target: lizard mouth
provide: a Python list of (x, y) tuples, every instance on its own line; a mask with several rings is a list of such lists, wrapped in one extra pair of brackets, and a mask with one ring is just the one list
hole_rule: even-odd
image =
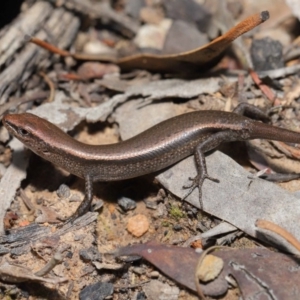
[(17, 131), (18, 132), (16, 127), (15, 127), (13, 123), (12, 123), (8, 120), (9, 116), (8, 118), (9, 115), (5, 115), (7, 116), (4, 116), (2, 120), (3, 124), (11, 134), (16, 135), (17, 135)]
[(25, 129), (21, 127), (18, 127), (16, 123), (15, 125), (15, 122), (11, 122), (9, 118), (9, 115), (5, 115), (2, 120), (3, 124), (7, 129), (9, 133), (22, 141), (26, 140), (28, 138), (29, 134), (29, 132)]

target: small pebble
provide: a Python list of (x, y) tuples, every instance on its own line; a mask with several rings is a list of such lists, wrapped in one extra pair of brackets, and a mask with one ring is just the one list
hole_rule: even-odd
[(181, 244), (186, 240), (184, 240), (181, 238), (177, 239), (175, 239), (171, 241), (172, 246), (173, 245), (177, 245)]
[(121, 197), (123, 198), (118, 199), (118, 205), (125, 211), (132, 210), (136, 208), (136, 202), (131, 199), (126, 197)]
[(138, 292), (136, 296), (136, 300), (146, 300), (147, 299), (144, 292), (142, 291), (140, 292)]
[(156, 201), (150, 200), (144, 200), (144, 204), (145, 203), (147, 208), (152, 209), (157, 209), (158, 206)]
[(179, 224), (175, 224), (173, 227), (173, 228), (175, 231), (179, 231), (183, 229), (183, 227)]
[(189, 207), (187, 212), (188, 216), (194, 217), (196, 214), (197, 216), (197, 214), (199, 210), (197, 208)]
[(132, 235), (136, 237), (140, 237), (148, 231), (149, 227), (149, 222), (146, 216), (141, 214), (138, 214), (128, 219), (127, 228), (128, 232), (132, 234)]
[(68, 198), (70, 195), (70, 189), (67, 185), (63, 184), (61, 184), (58, 189), (57, 192), (58, 197), (61, 198)]
[(83, 52), (89, 54), (105, 54), (112, 53), (113, 51), (113, 49), (105, 45), (105, 44), (98, 40), (91, 40), (87, 42), (86, 42), (83, 48)]
[(153, 214), (153, 217), (157, 219), (163, 217), (167, 215), (167, 211), (166, 207), (164, 203), (159, 203), (156, 210)]
[(250, 51), (253, 64), (255, 70), (260, 71), (273, 70), (284, 67), (283, 50), (283, 46), (278, 40), (274, 40), (268, 37), (261, 39), (254, 39), (251, 46)]
[(134, 267), (132, 270), (135, 274), (142, 275), (146, 273), (146, 270), (144, 268), (140, 267)]
[(82, 200), (81, 196), (78, 194), (72, 194), (72, 195), (69, 200), (71, 202), (81, 202)]
[(158, 271), (153, 271), (149, 274), (151, 278), (156, 279), (158, 278), (160, 274), (159, 273)]
[(187, 216), (191, 218), (195, 216), (194, 215), (193, 212), (189, 211), (187, 212)]
[(201, 240), (197, 240), (193, 242), (192, 242), (190, 246), (195, 249), (201, 249), (199, 250), (203, 251), (203, 245)]
[(220, 258), (213, 255), (207, 255), (203, 260), (202, 264), (199, 266), (201, 267), (196, 270), (198, 279), (203, 282), (207, 282), (215, 279), (221, 272), (223, 268), (224, 264), (223, 260)]
[(101, 261), (101, 255), (96, 247), (91, 247), (89, 248), (80, 250), (79, 253), (80, 258), (84, 261), (88, 262), (89, 261)]
[(97, 198), (97, 199), (93, 201), (92, 205), (92, 209), (93, 211), (97, 211), (101, 209), (103, 207), (104, 203), (102, 200)]
[(42, 198), (38, 198), (36, 201), (37, 206), (38, 205), (42, 205), (44, 201), (44, 199)]
[(113, 294), (114, 287), (113, 284), (106, 282), (97, 282), (97, 283), (86, 286), (82, 289), (79, 295), (79, 299), (82, 300), (86, 299), (95, 300), (104, 299), (109, 296)]
[(69, 251), (68, 251), (65, 256), (66, 258), (70, 258), (70, 260), (73, 256), (73, 252)]
[(198, 222), (196, 226), (196, 229), (202, 231), (200, 232), (204, 232), (208, 230), (208, 229), (202, 222)]
[(148, 24), (141, 26), (136, 36), (135, 35), (134, 43), (140, 48), (151, 48), (159, 50), (162, 50), (164, 45), (166, 35), (173, 21), (169, 19), (165, 19), (162, 21), (157, 25)]

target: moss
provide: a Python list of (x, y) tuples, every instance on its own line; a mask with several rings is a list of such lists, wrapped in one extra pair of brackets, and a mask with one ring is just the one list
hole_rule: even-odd
[(169, 227), (171, 225), (170, 222), (166, 221), (165, 219), (164, 221), (162, 221), (161, 225), (164, 227)]
[(169, 212), (170, 216), (174, 218), (176, 220), (178, 220), (184, 217), (185, 217), (185, 215), (183, 211), (177, 206), (175, 205), (171, 205), (170, 211)]

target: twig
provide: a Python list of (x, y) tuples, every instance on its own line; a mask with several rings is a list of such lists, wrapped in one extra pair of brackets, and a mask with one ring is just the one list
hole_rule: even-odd
[(28, 36), (30, 35), (25, 35), (24, 40), (27, 42), (31, 42), (51, 52), (55, 54), (57, 54), (64, 57), (69, 56), (71, 56), (70, 52), (60, 49), (55, 46), (40, 39), (34, 37)]
[(3, 116), (3, 114), (12, 108), (16, 108), (21, 105), (28, 102), (34, 101), (45, 98), (49, 95), (49, 92), (43, 91), (39, 91), (30, 96), (26, 95), (20, 98), (14, 98), (10, 101), (9, 102), (4, 104), (1, 106), (0, 107), (0, 116)]
[(20, 196), (23, 201), (29, 210), (29, 214), (31, 215), (35, 213), (36, 209), (36, 208), (32, 203), (28, 196), (26, 194), (23, 189), (20, 189)]
[(282, 68), (277, 69), (275, 70), (261, 71), (257, 72), (260, 77), (265, 77), (267, 76), (273, 79), (285, 77), (287, 76), (296, 74), (300, 70), (300, 66), (298, 63), (297, 65), (289, 66)]
[(37, 276), (43, 276), (50, 272), (55, 266), (61, 263), (63, 259), (60, 251), (57, 251), (47, 264), (39, 271), (34, 274)]
[(251, 69), (250, 68), (249, 72), (252, 79), (259, 88), (263, 93), (271, 102), (273, 105), (275, 101), (276, 100), (276, 96), (268, 86), (262, 82), (263, 81), (259, 78), (257, 73)]
[(26, 34), (25, 39), (27, 41), (33, 43), (44, 49), (48, 50), (52, 53), (57, 54), (63, 57), (71, 57), (77, 60), (96, 61), (114, 62), (117, 60), (111, 55), (103, 55), (105, 54), (98, 55), (82, 53), (72, 53), (68, 51), (59, 48), (45, 41), (39, 39), (35, 37), (32, 37)]
[(139, 287), (142, 285), (147, 283), (151, 281), (149, 280), (147, 280), (136, 284), (130, 285), (114, 285), (114, 288), (117, 289), (131, 289)]
[(43, 78), (45, 82), (46, 82), (49, 87), (50, 91), (49, 98), (48, 96), (47, 102), (53, 102), (55, 94), (55, 87), (53, 82), (49, 77), (48, 75), (41, 71), (39, 73)]

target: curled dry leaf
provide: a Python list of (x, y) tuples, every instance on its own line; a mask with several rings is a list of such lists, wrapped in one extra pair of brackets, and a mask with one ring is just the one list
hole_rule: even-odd
[(211, 63), (220, 56), (225, 49), (229, 46), (231, 42), (241, 35), (249, 31), (267, 20), (269, 16), (268, 10), (263, 12), (250, 16), (232, 28), (226, 33), (209, 43), (199, 48), (189, 51), (177, 54), (167, 55), (139, 54), (119, 59), (78, 53), (72, 53), (58, 48), (44, 41), (42, 41), (34, 37), (26, 37), (29, 41), (38, 45), (54, 53), (64, 56), (70, 56), (79, 60), (98, 60), (114, 62), (123, 70), (142, 69), (157, 72), (176, 72), (188, 69), (203, 67)]
[(173, 71), (177, 72), (183, 69), (194, 67), (198, 67), (207, 65), (219, 56), (230, 44), (234, 40), (241, 35), (249, 31), (265, 21), (269, 18), (269, 13), (265, 11), (258, 14), (253, 15), (247, 18), (229, 30), (228, 32), (209, 43), (199, 48), (179, 54), (167, 55), (158, 55), (142, 54), (129, 57), (118, 60), (117, 63), (123, 70), (127, 70), (139, 68), (157, 72), (168, 72)]
[(300, 243), (298, 239), (296, 238), (289, 232), (280, 226), (272, 222), (266, 220), (258, 219), (255, 224), (258, 228), (268, 230), (274, 232), (274, 233), (279, 235), (289, 242), (292, 245), (299, 251), (300, 251)]

